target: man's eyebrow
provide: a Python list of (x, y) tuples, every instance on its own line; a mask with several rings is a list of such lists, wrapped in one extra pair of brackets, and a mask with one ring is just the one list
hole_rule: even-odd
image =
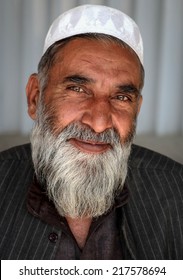
[(126, 84), (122, 85), (118, 85), (117, 88), (120, 92), (135, 94), (137, 95), (141, 93), (140, 92), (138, 88), (132, 84)]
[[(85, 84), (93, 83), (96, 81), (93, 79), (82, 75), (74, 74), (76, 75), (72, 75), (64, 77), (63, 82), (64, 83), (72, 82), (80, 85)], [(141, 93), (140, 92), (137, 88), (136, 86), (131, 83), (130, 84), (118, 85), (116, 87), (119, 91), (125, 93), (129, 93), (137, 95)]]
[(72, 76), (68, 76), (64, 78), (63, 83), (72, 82), (79, 84), (83, 84), (92, 83), (95, 81), (93, 79), (80, 75), (70, 75)]

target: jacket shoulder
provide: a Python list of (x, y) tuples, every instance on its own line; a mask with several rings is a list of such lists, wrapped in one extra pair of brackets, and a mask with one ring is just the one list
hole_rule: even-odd
[(30, 182), (32, 178), (32, 174), (34, 173), (33, 163), (32, 161), (30, 144), (24, 144), (26, 145), (17, 146), (4, 151), (0, 153), (0, 191), (1, 195), (4, 195), (4, 193), (9, 193), (9, 194), (13, 193), (16, 189), (17, 188), (24, 186), (24, 184), (28, 184), (26, 182)]
[(5, 150), (1, 152), (0, 153), (0, 162), (8, 160), (30, 160), (31, 156), (31, 148), (29, 143), (22, 145), (13, 147), (9, 149)]
[(183, 172), (183, 165), (168, 157), (164, 155), (146, 148), (136, 145), (132, 145), (132, 149), (131, 154), (129, 161), (129, 164), (131, 168), (146, 169), (165, 170), (169, 171), (178, 170), (182, 172)]

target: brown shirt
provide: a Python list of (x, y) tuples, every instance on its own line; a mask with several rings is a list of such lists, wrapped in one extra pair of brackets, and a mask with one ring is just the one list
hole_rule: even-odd
[[(40, 219), (46, 223), (59, 227), (61, 231), (61, 236), (57, 242), (59, 242), (58, 250), (55, 255), (55, 259), (66, 260), (107, 260), (112, 260), (123, 259), (121, 241), (120, 243), (118, 224), (119, 207), (121, 207), (127, 202), (128, 198), (128, 192), (125, 186), (120, 196), (115, 200), (115, 205), (111, 211), (104, 215), (96, 219), (93, 219), (85, 245), (81, 251), (69, 227), (65, 218), (60, 216), (59, 215), (52, 202), (48, 200), (44, 190), (39, 185), (36, 181), (30, 186), (28, 194), (27, 206), (30, 213)], [(57, 235), (50, 237), (55, 240), (57, 239)]]

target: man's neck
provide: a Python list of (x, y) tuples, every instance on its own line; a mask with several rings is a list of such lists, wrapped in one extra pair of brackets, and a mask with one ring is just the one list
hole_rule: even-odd
[(82, 249), (84, 247), (89, 231), (92, 220), (92, 218), (74, 218), (66, 217), (66, 219), (71, 231), (73, 234), (77, 242), (78, 246)]

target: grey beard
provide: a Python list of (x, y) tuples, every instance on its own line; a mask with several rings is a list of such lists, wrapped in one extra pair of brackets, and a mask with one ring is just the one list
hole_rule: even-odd
[[(128, 161), (135, 128), (122, 145), (118, 135), (113, 129), (97, 134), (90, 128), (78, 123), (72, 123), (55, 136), (53, 132), (49, 129), (50, 125), (45, 125), (45, 119), (36, 123), (32, 131), (31, 137), (32, 155), (34, 166), (37, 178), (40, 183), (46, 186), (48, 197), (52, 200), (61, 216), (69, 216), (73, 218), (80, 217), (97, 217), (107, 212), (113, 205), (116, 196), (122, 191), (127, 174)], [(111, 144), (112, 148), (101, 154), (88, 154), (80, 151), (67, 141), (71, 138), (76, 138), (84, 140), (89, 140), (100, 141)]]

